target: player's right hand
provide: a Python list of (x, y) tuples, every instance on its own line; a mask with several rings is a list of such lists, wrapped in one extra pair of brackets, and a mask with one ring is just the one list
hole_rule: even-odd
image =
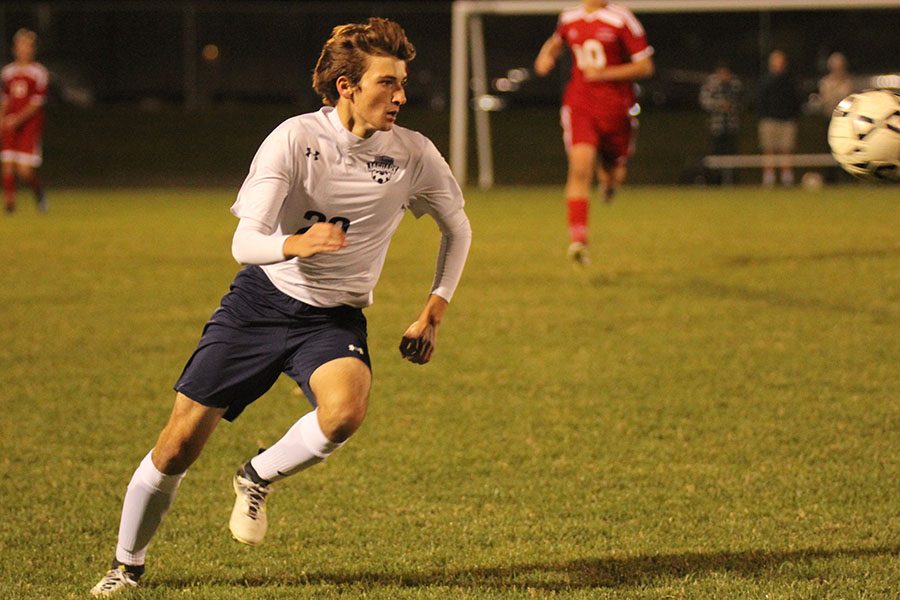
[(320, 222), (313, 225), (304, 233), (291, 236), (285, 241), (283, 249), (284, 254), (289, 257), (293, 256), (303, 258), (309, 257), (319, 253), (336, 252), (346, 246), (346, 235), (342, 227), (337, 224)]
[(539, 55), (534, 62), (533, 72), (539, 77), (543, 77), (549, 74), (555, 66), (555, 62), (553, 59), (543, 55)]

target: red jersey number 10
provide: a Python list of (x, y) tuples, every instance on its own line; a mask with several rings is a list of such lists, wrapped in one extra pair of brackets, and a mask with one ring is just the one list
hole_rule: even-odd
[(589, 39), (580, 45), (573, 45), (572, 49), (576, 59), (576, 63), (578, 68), (583, 71), (587, 68), (591, 68), (600, 69), (605, 67), (607, 63), (607, 57), (603, 46), (601, 42), (595, 39)]

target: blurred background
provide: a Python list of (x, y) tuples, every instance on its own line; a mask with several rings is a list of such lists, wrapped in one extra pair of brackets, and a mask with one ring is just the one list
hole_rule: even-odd
[[(11, 36), (20, 27), (32, 28), (39, 36), (38, 58), (52, 73), (42, 175), (48, 186), (239, 185), (262, 138), (286, 116), (317, 109), (321, 104), (310, 87), (310, 75), (322, 45), (334, 25), (377, 15), (400, 21), (420, 53), (410, 67), (409, 100), (400, 124), (422, 131), (447, 155), (449, 144), (450, 51), (451, 1), (385, 2), (193, 1), (13, 1), (0, 4), (0, 59), (9, 63)], [(785, 50), (804, 95), (814, 94), (831, 52), (843, 52), (858, 89), (877, 86), (880, 76), (900, 72), (900, 2), (894, 10), (760, 11), (684, 14), (638, 14), (656, 51), (657, 75), (640, 86), (641, 132), (630, 175), (634, 183), (704, 183), (699, 163), (709, 146), (706, 116), (698, 104), (699, 87), (720, 60), (726, 60), (745, 86), (739, 151), (756, 153), (755, 87), (765, 70), (765, 57), (772, 48)], [(492, 114), (496, 182), (503, 184), (562, 183), (566, 164), (556, 115), (567, 70), (565, 66), (546, 79), (527, 79), (513, 91), (493, 90), (505, 108)], [(556, 16), (484, 16), (489, 79), (502, 79), (511, 69), (530, 66), (544, 39), (553, 32)], [(798, 153), (826, 152), (827, 117), (812, 104), (801, 121)], [(745, 173), (738, 182), (757, 182), (758, 174)]]

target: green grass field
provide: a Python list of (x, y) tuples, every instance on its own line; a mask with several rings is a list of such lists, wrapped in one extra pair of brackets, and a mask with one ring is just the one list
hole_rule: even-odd
[[(440, 335), (434, 363), (421, 368), (400, 360), (396, 345), (429, 292), (438, 237), (433, 222), (407, 220), (396, 235), (369, 317), (375, 381), (369, 417), (360, 432), (325, 464), (280, 484), (270, 500), (270, 538), (258, 549), (239, 545), (228, 536), (232, 471), (260, 444), (273, 443), (308, 407), (284, 378), (234, 424), (223, 424), (181, 487), (175, 506), (152, 544), (142, 588), (124, 598), (251, 599), (324, 598), (896, 598), (900, 582), (900, 209), (896, 187), (847, 186), (819, 192), (632, 187), (612, 206), (595, 205), (592, 217), (595, 264), (583, 271), (566, 262), (564, 217), (559, 188), (511, 188), (467, 195), (475, 239), (467, 270)], [(82, 598), (111, 559), (125, 485), (169, 414), (173, 383), (237, 268), (230, 255), (232, 189), (221, 190), (53, 191), (50, 215), (39, 217), (25, 197), (16, 216), (0, 220), (0, 599)]]

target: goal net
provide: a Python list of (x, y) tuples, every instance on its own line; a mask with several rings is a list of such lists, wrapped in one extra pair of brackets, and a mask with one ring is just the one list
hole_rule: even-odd
[[(871, 27), (897, 30), (900, 20), (900, 6), (896, 0), (658, 0), (621, 0), (617, 3), (630, 8), (641, 20), (656, 51), (657, 73), (638, 97), (641, 105), (677, 105), (679, 93), (672, 91), (682, 85), (681, 102), (686, 105), (691, 94), (694, 102), (702, 78), (713, 69), (718, 58), (740, 59), (752, 76), (762, 72), (766, 54), (772, 49), (788, 47), (795, 66), (794, 73), (815, 82), (829, 52), (839, 49), (849, 54), (851, 65), (867, 73), (897, 72), (896, 42), (886, 35), (881, 47), (863, 32)], [(468, 183), (470, 167), (476, 167), (478, 186), (489, 189), (495, 182), (494, 150), (501, 145), (492, 140), (492, 114), (508, 105), (511, 110), (526, 103), (558, 106), (566, 67), (560, 64), (554, 75), (539, 82), (529, 78), (529, 69), (543, 41), (553, 33), (559, 12), (578, 4), (578, 0), (458, 0), (453, 3), (452, 18), (450, 120), (450, 164), (461, 185)], [(517, 130), (513, 146), (527, 144), (533, 132)], [(509, 160), (509, 156), (496, 156), (497, 160)], [(705, 129), (697, 133), (704, 138)]]

